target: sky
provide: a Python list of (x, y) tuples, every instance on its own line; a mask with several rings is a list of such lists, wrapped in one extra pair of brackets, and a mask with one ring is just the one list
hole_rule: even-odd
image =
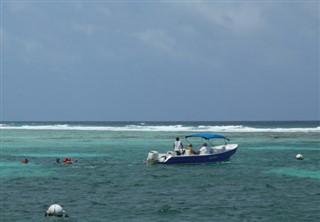
[(320, 120), (320, 96), (319, 51), (320, 1), (135, 1), (28, 1), (24, 0), (8, 1), (2, 0), (1, 5), (1, 121), (253, 121), (292, 120)]

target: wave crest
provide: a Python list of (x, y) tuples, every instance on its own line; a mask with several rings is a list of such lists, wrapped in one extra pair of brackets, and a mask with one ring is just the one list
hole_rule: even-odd
[(3, 130), (75, 130), (98, 131), (140, 131), (179, 132), (320, 132), (320, 126), (312, 128), (260, 128), (250, 127), (242, 125), (208, 125), (188, 126), (177, 124), (179, 125), (152, 125), (142, 124), (138, 125), (134, 124), (121, 126), (105, 126), (75, 125), (65, 124), (31, 125), (24, 125), (18, 126), (6, 124), (0, 124), (0, 129)]

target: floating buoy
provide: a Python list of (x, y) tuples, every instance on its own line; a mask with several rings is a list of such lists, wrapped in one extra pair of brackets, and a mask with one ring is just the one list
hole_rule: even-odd
[(48, 209), (45, 214), (46, 217), (49, 216), (63, 217), (62, 216), (68, 217), (68, 216), (60, 205), (56, 204), (52, 204), (54, 205), (51, 205)]
[(303, 155), (301, 154), (297, 154), (296, 157), (297, 160), (303, 160)]

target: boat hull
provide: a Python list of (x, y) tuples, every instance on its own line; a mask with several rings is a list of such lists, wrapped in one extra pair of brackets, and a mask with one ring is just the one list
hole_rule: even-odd
[(233, 148), (235, 149), (230, 150), (220, 153), (215, 154), (199, 155), (194, 155), (182, 156), (184, 155), (179, 156), (175, 156), (159, 155), (159, 161), (162, 158), (166, 160), (156, 162), (159, 164), (175, 164), (204, 163), (211, 163), (227, 161), (229, 160), (231, 156), (235, 154), (237, 150), (237, 148)]

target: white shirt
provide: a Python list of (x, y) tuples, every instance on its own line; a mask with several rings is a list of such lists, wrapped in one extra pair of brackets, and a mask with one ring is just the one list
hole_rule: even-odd
[(210, 148), (207, 146), (203, 146), (200, 150), (200, 152), (204, 152), (206, 154), (210, 154)]
[(180, 151), (180, 149), (182, 149), (181, 141), (175, 141), (174, 144), (174, 151)]

